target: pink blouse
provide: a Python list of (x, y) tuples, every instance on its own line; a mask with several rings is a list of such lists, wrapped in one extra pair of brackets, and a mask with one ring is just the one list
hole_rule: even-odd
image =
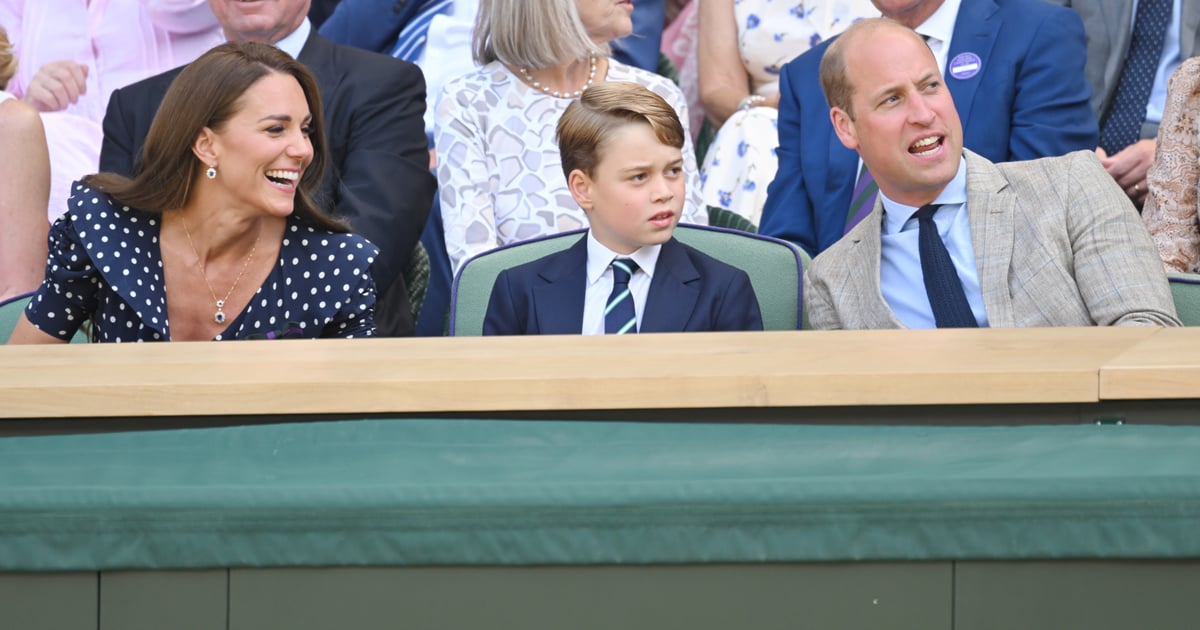
[(1143, 219), (1157, 247), (1166, 270), (1195, 273), (1200, 271), (1200, 224), (1198, 220), (1198, 190), (1200, 186), (1200, 57), (1184, 61), (1169, 80), (1166, 104), (1158, 134), (1155, 160), (1147, 174), (1148, 194), (1143, 211)]

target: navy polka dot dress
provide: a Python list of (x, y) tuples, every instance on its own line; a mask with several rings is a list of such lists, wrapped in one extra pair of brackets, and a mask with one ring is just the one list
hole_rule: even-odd
[[(51, 227), (46, 278), (24, 313), (36, 328), (62, 340), (70, 339), (85, 320), (91, 318), (93, 341), (150, 341), (170, 339), (159, 238), (160, 216), (116, 204), (106, 195), (75, 182), (67, 213)], [(215, 340), (261, 338), (374, 337), (375, 285), (369, 269), (379, 250), (363, 237), (320, 230), (289, 216), (277, 264), (242, 313), (238, 314)]]

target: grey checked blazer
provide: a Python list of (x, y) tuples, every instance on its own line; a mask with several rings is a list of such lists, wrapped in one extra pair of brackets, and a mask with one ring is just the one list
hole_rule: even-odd
[[(968, 199), (967, 210), (985, 309), (991, 327), (1087, 326), (1092, 325), (1180, 325), (1164, 272), (1156, 250), (1131, 202), (1108, 175), (1092, 151), (1076, 151), (1065, 156), (996, 164), (966, 150)], [(882, 297), (880, 282), (882, 200), (877, 200), (871, 215), (813, 261), (804, 277), (804, 302), (812, 327), (820, 329), (903, 328)]]

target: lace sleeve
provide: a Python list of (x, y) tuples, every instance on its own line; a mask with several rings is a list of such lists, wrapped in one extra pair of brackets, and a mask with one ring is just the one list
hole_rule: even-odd
[(1200, 114), (1200, 57), (1184, 62), (1169, 80), (1166, 105), (1158, 134), (1155, 160), (1147, 175), (1148, 195), (1143, 214), (1143, 218), (1167, 271), (1196, 272), (1200, 255), (1200, 227), (1197, 220), (1198, 187), (1200, 183), (1200, 132), (1197, 125)]

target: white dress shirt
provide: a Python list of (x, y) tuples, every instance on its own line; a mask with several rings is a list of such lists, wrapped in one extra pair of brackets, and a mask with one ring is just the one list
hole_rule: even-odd
[(644, 309), (660, 251), (661, 245), (645, 246), (628, 255), (617, 254), (597, 241), (589, 229), (587, 236), (587, 284), (582, 329), (584, 335), (605, 335), (605, 309), (613, 287), (613, 275), (610, 263), (617, 258), (629, 258), (638, 264), (639, 268), (632, 276), (629, 284), (630, 294), (633, 300), (638, 329), (641, 329)]

